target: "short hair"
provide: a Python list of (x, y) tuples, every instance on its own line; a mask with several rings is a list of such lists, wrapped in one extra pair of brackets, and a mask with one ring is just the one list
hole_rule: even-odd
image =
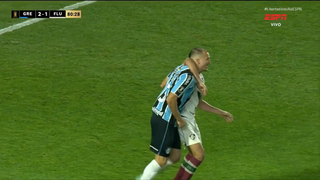
[(207, 50), (202, 48), (194, 48), (190, 51), (189, 55), (189, 58), (191, 58), (195, 56), (202, 56), (204, 52), (208, 51)]

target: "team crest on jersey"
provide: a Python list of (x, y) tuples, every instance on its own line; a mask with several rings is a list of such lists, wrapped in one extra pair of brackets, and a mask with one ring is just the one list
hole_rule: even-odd
[(188, 137), (190, 137), (190, 139), (195, 140), (196, 135), (194, 134), (192, 134)]
[(167, 153), (165, 154), (170, 154), (171, 150), (170, 146), (169, 148), (167, 148), (165, 152)]

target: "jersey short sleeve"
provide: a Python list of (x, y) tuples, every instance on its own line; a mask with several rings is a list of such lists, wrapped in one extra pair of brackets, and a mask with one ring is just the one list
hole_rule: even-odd
[(171, 92), (175, 94), (179, 97), (183, 94), (185, 90), (191, 87), (193, 88), (195, 86), (196, 82), (194, 76), (188, 73), (184, 73), (180, 75), (177, 80), (173, 87), (172, 86)]

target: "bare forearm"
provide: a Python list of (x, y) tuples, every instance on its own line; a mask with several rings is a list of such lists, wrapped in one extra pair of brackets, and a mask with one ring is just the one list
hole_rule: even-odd
[(184, 64), (188, 66), (190, 70), (193, 74), (195, 77), (198, 83), (199, 82), (200, 84), (201, 80), (199, 74), (199, 73), (196, 63), (191, 58), (187, 58), (186, 60), (185, 58)]
[(169, 101), (167, 100), (168, 105), (172, 113), (172, 114), (177, 121), (181, 120), (182, 118), (180, 112), (179, 113), (178, 108), (177, 101), (175, 100), (169, 100)]
[(205, 101), (204, 100), (200, 100), (198, 107), (203, 110), (209, 112), (213, 113), (214, 114), (220, 115), (223, 114), (223, 110), (222, 110), (218, 108), (214, 107)]
[(161, 88), (164, 88), (165, 84), (166, 85), (168, 78), (167, 76), (162, 82), (160, 85)]

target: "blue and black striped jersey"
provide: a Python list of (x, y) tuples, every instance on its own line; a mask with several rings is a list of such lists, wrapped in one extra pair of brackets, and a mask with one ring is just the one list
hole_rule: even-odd
[(188, 67), (189, 66), (183, 65), (179, 65), (181, 66), (176, 67), (173, 72), (169, 73), (168, 78), (167, 84), (161, 92), (157, 99), (152, 108), (152, 111), (156, 114), (162, 117), (162, 119), (169, 122), (172, 118), (174, 118), (170, 109), (166, 101), (167, 98), (170, 92), (176, 94), (178, 98), (178, 103), (177, 101), (179, 113), (180, 111), (181, 113), (186, 103), (190, 98), (194, 90), (194, 87), (196, 83), (196, 79), (195, 78)]

